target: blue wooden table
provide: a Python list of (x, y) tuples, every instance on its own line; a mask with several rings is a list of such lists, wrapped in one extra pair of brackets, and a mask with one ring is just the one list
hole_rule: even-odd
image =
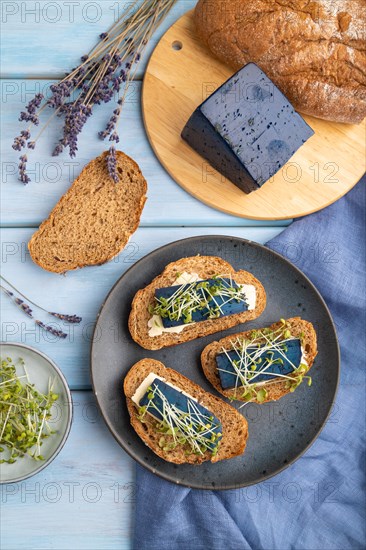
[(25, 188), (17, 179), (18, 154), (11, 147), (13, 137), (19, 133), (18, 113), (37, 91), (46, 91), (51, 84), (77, 63), (79, 57), (93, 45), (99, 33), (107, 29), (117, 15), (117, 7), (125, 4), (111, 0), (66, 2), (7, 1), (1, 3), (2, 17), (1, 146), (2, 162), (1, 211), (1, 255), (3, 275), (31, 298), (49, 309), (79, 314), (83, 317), (82, 325), (76, 327), (68, 339), (62, 341), (35, 329), (33, 321), (24, 316), (6, 298), (2, 299), (1, 340), (23, 342), (40, 349), (55, 360), (66, 376), (73, 393), (74, 421), (66, 446), (50, 466), (36, 476), (23, 482), (2, 486), (0, 540), (2, 549), (113, 549), (130, 548), (134, 511), (134, 463), (116, 443), (104, 424), (91, 391), (89, 372), (89, 354), (94, 321), (102, 302), (112, 285), (131, 264), (154, 249), (168, 242), (195, 235), (212, 234), (236, 235), (263, 243), (280, 232), (288, 222), (256, 222), (226, 215), (201, 204), (181, 189), (162, 168), (151, 149), (144, 131), (140, 110), (141, 81), (147, 59), (160, 36), (176, 19), (195, 4), (195, 0), (180, 0), (152, 40), (124, 109), (120, 130), (121, 139), (120, 148), (138, 162), (148, 182), (148, 199), (139, 228), (124, 251), (110, 263), (100, 267), (88, 268), (60, 276), (44, 271), (31, 262), (27, 249), (28, 239), (86, 163), (102, 152), (104, 146), (97, 136), (97, 131), (104, 126), (110, 114), (110, 105), (100, 106), (88, 123), (82, 135), (77, 158), (51, 157), (51, 148), (56, 138), (56, 128), (51, 124), (28, 162), (33, 182)]

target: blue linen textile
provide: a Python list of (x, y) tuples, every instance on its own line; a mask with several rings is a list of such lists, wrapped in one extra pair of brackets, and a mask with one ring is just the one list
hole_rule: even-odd
[(270, 248), (288, 256), (313, 282), (326, 300), (337, 328), (341, 349), (342, 364), (340, 385), (333, 412), (319, 437), (301, 459), (277, 476), (254, 486), (233, 491), (201, 491), (178, 487), (151, 474), (142, 467), (137, 466), (137, 493), (134, 548), (141, 550), (190, 550), (258, 549), (273, 550), (357, 549), (366, 547), (365, 524), (365, 404), (365, 312), (366, 308), (365, 269), (365, 177), (348, 195), (324, 210), (296, 221), (268, 244)]

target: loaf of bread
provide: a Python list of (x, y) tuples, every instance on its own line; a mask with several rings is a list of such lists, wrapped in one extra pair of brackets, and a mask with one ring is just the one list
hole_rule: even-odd
[[(222, 331), (260, 316), (266, 305), (266, 294), (263, 285), (249, 272), (242, 270), (237, 271), (227, 262), (219, 257), (209, 256), (196, 256), (181, 259), (168, 265), (161, 274), (156, 277), (149, 285), (137, 292), (133, 300), (129, 320), (129, 330), (133, 340), (146, 349), (155, 350), (187, 342), (217, 332)], [(177, 274), (182, 272), (197, 273), (200, 279), (207, 279), (218, 274), (232, 277), (237, 284), (255, 285), (256, 293), (256, 303), (254, 309), (214, 319), (209, 319), (187, 325), (181, 333), (167, 332), (157, 336), (150, 336), (148, 322), (151, 317), (149, 310), (150, 306), (154, 304), (156, 289), (173, 285), (177, 278)]]
[(69, 189), (56, 205), (49, 216), (31, 238), (28, 246), (32, 260), (44, 269), (52, 272), (61, 273), (86, 266), (103, 264), (118, 254), (126, 245), (130, 237), (138, 227), (141, 215), (146, 199), (147, 184), (136, 162), (120, 151), (116, 151), (118, 180), (116, 184), (109, 175), (106, 163), (107, 152), (93, 160), (85, 167)]
[[(228, 459), (240, 455), (244, 452), (248, 436), (248, 425), (246, 419), (234, 408), (221, 399), (206, 392), (198, 385), (175, 370), (167, 368), (157, 360), (147, 358), (141, 360), (131, 368), (124, 380), (124, 391), (131, 420), (131, 424), (139, 436), (152, 451), (164, 460), (178, 464), (200, 464), (205, 461), (217, 462), (224, 459)], [(208, 451), (201, 455), (194, 454), (187, 445), (180, 445), (169, 451), (163, 449), (159, 444), (162, 434), (155, 429), (156, 420), (151, 416), (147, 415), (144, 424), (139, 418), (138, 410), (131, 398), (144, 379), (152, 372), (163, 378), (169, 383), (193, 397), (219, 419), (222, 425), (222, 437), (218, 452), (214, 456)], [(173, 440), (171, 435), (164, 438)]]
[[(216, 390), (231, 400), (248, 401), (248, 399), (242, 397), (242, 392), (237, 389), (223, 389), (221, 385), (220, 378), (217, 370), (216, 357), (225, 348), (227, 351), (233, 349), (233, 342), (238, 339), (243, 340), (250, 339), (253, 331), (248, 331), (227, 336), (217, 341), (212, 342), (203, 349), (201, 356), (201, 362), (204, 373), (207, 378)], [(285, 326), (281, 321), (273, 324), (269, 327), (269, 331), (288, 330), (293, 338), (300, 338), (305, 360), (309, 371), (312, 366), (317, 353), (317, 337), (313, 325), (309, 322), (298, 317), (287, 319)], [(266, 395), (260, 402), (254, 395), (249, 401), (260, 403), (278, 400), (292, 391), (291, 386), (284, 380), (278, 379), (268, 382), (263, 386), (266, 390)], [(265, 343), (265, 338), (256, 338), (256, 343)]]
[(255, 62), (280, 89), (299, 112), (327, 120), (348, 123), (359, 123), (366, 117), (366, 0), (199, 0), (195, 12), (195, 23), (198, 34), (214, 55), (237, 70), (250, 62)]

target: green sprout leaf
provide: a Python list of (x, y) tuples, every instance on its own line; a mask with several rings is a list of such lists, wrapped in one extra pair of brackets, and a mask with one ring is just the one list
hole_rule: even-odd
[(14, 464), (18, 458), (22, 458), (28, 455), (35, 460), (42, 461), (45, 457), (39, 452), (44, 440), (56, 432), (51, 430), (48, 422), (51, 418), (51, 407), (58, 398), (58, 394), (52, 391), (52, 386), (50, 382), (48, 393), (43, 394), (30, 383), (25, 368), (23, 359), (18, 362), (24, 370), (24, 375), (18, 375), (16, 367), (9, 357), (1, 361), (0, 372), (0, 434), (1, 452), (6, 452), (7, 458), (2, 458), (1, 463)]
[[(256, 400), (260, 403), (266, 400), (268, 387), (272, 384), (282, 382), (287, 389), (292, 392), (301, 384), (305, 377), (309, 386), (312, 384), (310, 376), (306, 376), (309, 369), (307, 363), (296, 364), (291, 361), (287, 355), (288, 349), (287, 340), (299, 338), (291, 335), (285, 320), (281, 319), (275, 328), (268, 327), (252, 331), (244, 337), (237, 336), (231, 340), (228, 346), (222, 347), (220, 353), (226, 354), (232, 368), (230, 372), (236, 377), (234, 389), (229, 397), (231, 401), (238, 399), (248, 402)], [(292, 370), (284, 375), (283, 369), (270, 370), (271, 365), (278, 365), (283, 366), (288, 363)], [(263, 372), (266, 376), (266, 381), (264, 385), (260, 384), (256, 391), (256, 384), (260, 381), (259, 377)], [(226, 372), (226, 367), (223, 367), (222, 371)], [(234, 350), (235, 355), (231, 354)]]
[(257, 395), (256, 396), (259, 403), (263, 403), (265, 400), (268, 394), (267, 390), (265, 388), (261, 388), (257, 393)]
[(216, 302), (215, 297), (223, 298), (225, 303), (236, 302), (246, 302), (246, 297), (240, 285), (236, 285), (233, 281), (222, 276), (212, 277), (215, 282), (205, 281), (195, 282), (182, 284), (169, 298), (163, 297), (155, 297), (155, 303), (149, 307), (149, 314), (156, 315), (174, 321), (182, 321), (182, 325), (194, 322), (192, 316), (194, 312), (200, 311), (204, 311), (205, 316), (209, 319), (216, 319), (223, 315), (222, 307)]

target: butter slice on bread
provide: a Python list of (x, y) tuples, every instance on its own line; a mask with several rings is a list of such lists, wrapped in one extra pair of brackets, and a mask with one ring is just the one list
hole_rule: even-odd
[(70, 188), (56, 205), (48, 217), (34, 234), (28, 245), (32, 260), (45, 270), (60, 273), (87, 266), (103, 264), (119, 254), (139, 225), (140, 217), (146, 200), (147, 184), (136, 162), (122, 152), (116, 151), (118, 182), (114, 182), (108, 173), (105, 153), (90, 162), (75, 180)]
[[(181, 259), (168, 265), (161, 274), (156, 277), (149, 285), (137, 292), (133, 300), (129, 320), (129, 329), (133, 340), (145, 349), (154, 350), (183, 343), (227, 329), (258, 317), (264, 310), (266, 303), (266, 295), (263, 285), (249, 272), (242, 270), (237, 271), (227, 262), (219, 257), (211, 256), (196, 256)], [(180, 333), (166, 332), (157, 336), (150, 336), (148, 324), (150, 317), (149, 306), (154, 304), (156, 289), (173, 285), (177, 278), (178, 274), (183, 272), (196, 273), (202, 279), (208, 279), (216, 275), (229, 276), (238, 284), (246, 284), (256, 286), (256, 304), (254, 309), (226, 316), (194, 323), (186, 326)]]
[[(240, 455), (244, 452), (248, 435), (248, 427), (246, 419), (234, 408), (220, 399), (203, 390), (200, 386), (176, 371), (166, 367), (160, 362), (150, 358), (146, 358), (133, 365), (127, 374), (124, 381), (124, 391), (132, 425), (138, 435), (152, 451), (164, 460), (178, 464), (199, 464), (205, 461), (217, 462), (221, 460), (228, 459)], [(188, 444), (178, 445), (173, 449), (165, 450), (158, 444), (163, 434), (155, 428), (157, 421), (151, 416), (146, 414), (143, 424), (139, 418), (138, 409), (132, 399), (137, 389), (150, 373), (156, 374), (197, 400), (202, 405), (210, 411), (222, 423), (222, 437), (217, 454), (213, 455), (209, 450), (202, 454), (195, 454), (191, 452)]]
[[(249, 339), (253, 330), (230, 335), (216, 341), (212, 342), (203, 349), (201, 356), (201, 362), (204, 373), (206, 377), (216, 390), (227, 398), (245, 402), (247, 400), (241, 397), (240, 389), (223, 389), (221, 385), (219, 374), (217, 370), (216, 358), (217, 354), (221, 353), (223, 348), (227, 351), (233, 349), (232, 342), (238, 339)], [(301, 339), (304, 356), (309, 370), (312, 366), (317, 353), (317, 337), (313, 325), (309, 322), (304, 320), (299, 317), (291, 318), (286, 321), (286, 326), (290, 331), (292, 337), (298, 338), (302, 335)], [(292, 388), (288, 387), (287, 380), (282, 380), (278, 378), (276, 381), (271, 381), (260, 386), (265, 389), (267, 393), (265, 397), (260, 403), (277, 400), (290, 392)], [(283, 326), (282, 321), (273, 324), (268, 328), (272, 331), (279, 329)], [(252, 402), (259, 402), (256, 398), (252, 398)]]

